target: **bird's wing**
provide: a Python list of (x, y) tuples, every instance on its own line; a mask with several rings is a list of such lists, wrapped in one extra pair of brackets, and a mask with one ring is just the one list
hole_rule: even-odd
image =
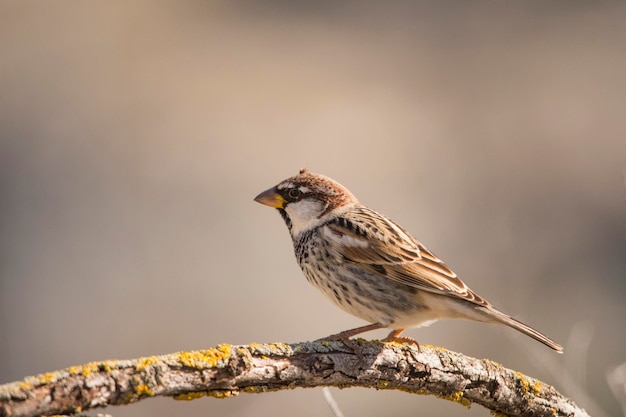
[(487, 301), (483, 299), (468, 288), (463, 281), (437, 257), (396, 223), (374, 211), (360, 206), (357, 211), (344, 214), (326, 224), (326, 233), (331, 250), (348, 262), (356, 264), (379, 275), (408, 286), (440, 294), (457, 297), (479, 305), (488, 305)]

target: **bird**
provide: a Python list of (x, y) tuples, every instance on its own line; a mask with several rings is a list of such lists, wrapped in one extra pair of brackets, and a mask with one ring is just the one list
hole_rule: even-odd
[(498, 310), (484, 298), (473, 291), (442, 261), (398, 224), (387, 217), (361, 204), (349, 190), (334, 180), (303, 168), (297, 174), (258, 194), (254, 201), (277, 209), (289, 230), (297, 261), (307, 280), (341, 309), (369, 323), (363, 326), (343, 331), (324, 339), (342, 341), (349, 346), (356, 345), (350, 338), (362, 333), (383, 328), (392, 329), (383, 342), (396, 342), (416, 345), (420, 349), (419, 343), (412, 338), (401, 335), (404, 329), (425, 326), (441, 319), (465, 319), (508, 326), (540, 342), (559, 353), (563, 352), (563, 347), (542, 333)]

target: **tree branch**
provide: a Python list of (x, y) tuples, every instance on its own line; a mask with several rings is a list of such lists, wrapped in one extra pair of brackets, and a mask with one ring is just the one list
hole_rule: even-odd
[(311, 342), (292, 344), (253, 344), (246, 346), (219, 345), (212, 349), (127, 360), (113, 360), (90, 363), (40, 375), (0, 386), (0, 417), (32, 416), (77, 413), (92, 408), (132, 403), (152, 396), (170, 396), (180, 400), (189, 400), (205, 396), (224, 398), (244, 393), (258, 393), (303, 387), (333, 386), (338, 387), (364, 387), (380, 389), (395, 389), (418, 394), (430, 394), (468, 406), (477, 403), (497, 413), (512, 416), (589, 416), (585, 411), (557, 392), (553, 387), (488, 360), (479, 360), (440, 348), (424, 346), (419, 354), (414, 347), (393, 343), (357, 340), (358, 355), (339, 342)]

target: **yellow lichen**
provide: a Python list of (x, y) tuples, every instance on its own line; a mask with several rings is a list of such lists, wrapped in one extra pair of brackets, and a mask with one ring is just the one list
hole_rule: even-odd
[(65, 370), (71, 375), (77, 375), (88, 376), (94, 373), (99, 371), (102, 363), (98, 362), (91, 362), (86, 364), (78, 366), (71, 366)]
[(233, 397), (238, 396), (239, 392), (240, 391), (232, 390), (211, 390), (206, 392), (206, 395), (216, 398), (222, 399), (225, 398), (229, 398)]
[(399, 391), (413, 394), (424, 395), (431, 395), (434, 393), (432, 392), (422, 388), (417, 389), (400, 386), (395, 386), (394, 389)]
[(32, 384), (24, 381), (22, 381), (18, 383), (18, 387), (22, 390), (25, 391), (29, 391), (33, 388)]
[(489, 359), (483, 359), (482, 361), (487, 364), (489, 364), (497, 368), (502, 368), (502, 364), (499, 363), (491, 360)]
[(384, 342), (385, 345), (390, 345), (394, 347), (396, 347), (403, 348), (407, 346), (404, 343), (396, 341), (391, 341), (389, 342)]
[(456, 391), (450, 396), (450, 400), (457, 402), (461, 401), (461, 400), (463, 397), (463, 393), (460, 391)]
[(287, 353), (291, 353), (292, 349), (290, 345), (283, 343), (272, 343), (265, 345), (269, 348), (270, 352), (278, 355), (282, 355)]
[(106, 372), (110, 372), (115, 369), (117, 368), (117, 361), (113, 360), (108, 360), (110, 361), (105, 361), (101, 363), (102, 367), (102, 369)]
[(136, 394), (132, 391), (129, 391), (124, 394), (123, 401), (122, 403), (125, 404), (136, 402), (138, 398), (137, 398)]
[(464, 396), (463, 392), (461, 391), (457, 391), (449, 395), (438, 395), (438, 397), (444, 399), (458, 403), (464, 406), (469, 409), (471, 406), (471, 402), (467, 399)]
[(422, 348), (435, 350), (436, 351), (445, 352), (449, 352), (449, 350), (439, 346), (425, 344), (420, 346), (422, 347)]
[(526, 394), (529, 392), (530, 384), (527, 377), (523, 374), (520, 372), (514, 371), (513, 373), (519, 382), (521, 389), (522, 393)]
[(541, 392), (542, 387), (541, 382), (537, 380), (535, 383), (532, 387), (532, 391), (535, 396), (539, 395)]
[(81, 373), (81, 371), (82, 367), (78, 366), (74, 366), (67, 368), (67, 370), (70, 375), (77, 375)]
[(56, 376), (55, 373), (51, 372), (49, 372), (39, 375), (39, 382), (40, 384), (44, 384), (49, 383), (56, 380)]
[(389, 381), (383, 380), (379, 380), (376, 385), (376, 389), (384, 389), (388, 387), (389, 385)]
[(140, 384), (133, 387), (135, 393), (138, 397), (145, 396), (153, 396), (155, 395), (148, 385), (144, 384)]
[(145, 369), (158, 361), (158, 358), (155, 356), (149, 356), (151, 357), (146, 357), (138, 359), (139, 363), (134, 368), (138, 371), (146, 370)]
[(185, 401), (189, 401), (204, 397), (208, 395), (206, 391), (198, 391), (196, 392), (191, 392), (187, 393), (179, 394), (173, 397), (174, 400)]
[(231, 345), (227, 344), (219, 344), (216, 348), (191, 352), (181, 352), (177, 353), (179, 362), (186, 366), (198, 369), (210, 368), (219, 366), (225, 364), (229, 359), (231, 352)]
[(248, 393), (261, 393), (278, 391), (280, 389), (276, 388), (271, 388), (267, 386), (249, 386), (241, 388), (241, 392)]
[(251, 356), (251, 354), (249, 350), (244, 347), (241, 347), (237, 348), (237, 355), (241, 356), (242, 357), (250, 358)]
[(100, 367), (100, 363), (96, 362), (91, 362), (82, 366), (81, 374), (82, 376), (86, 376), (90, 375), (99, 371)]

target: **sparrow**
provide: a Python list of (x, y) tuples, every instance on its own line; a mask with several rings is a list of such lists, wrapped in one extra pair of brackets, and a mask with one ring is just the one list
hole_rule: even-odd
[(254, 200), (260, 203), (277, 209), (289, 229), (297, 261), (307, 280), (340, 308), (353, 315), (366, 321), (368, 325), (340, 332), (325, 339), (340, 340), (349, 345), (349, 338), (364, 332), (384, 328), (392, 329), (383, 341), (415, 344), (419, 350), (419, 344), (411, 338), (400, 336), (406, 328), (426, 326), (440, 319), (466, 319), (509, 326), (559, 352), (564, 352), (560, 345), (540, 332), (496, 309), (485, 299), (474, 292), (449, 268), (436, 256), (398, 224), (385, 216), (361, 204), (349, 190), (330, 178), (301, 169), (298, 174), (259, 194)]

